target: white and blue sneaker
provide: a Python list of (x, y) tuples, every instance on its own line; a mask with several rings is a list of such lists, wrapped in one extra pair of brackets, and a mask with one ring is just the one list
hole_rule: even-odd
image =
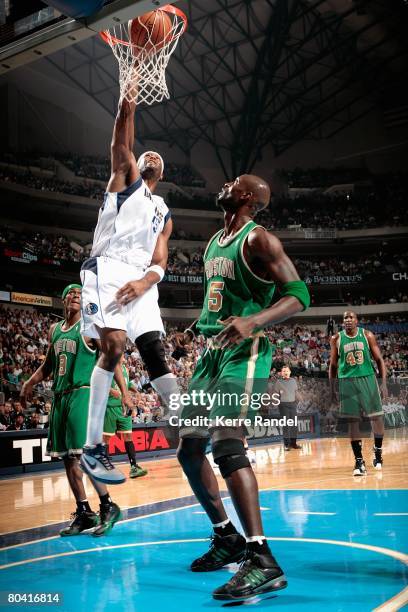
[(127, 479), (119, 469), (115, 468), (109, 456), (106, 451), (106, 445), (102, 444), (99, 444), (94, 447), (84, 447), (80, 460), (80, 464), (83, 471), (92, 478), (102, 483), (114, 485), (117, 484), (122, 484)]

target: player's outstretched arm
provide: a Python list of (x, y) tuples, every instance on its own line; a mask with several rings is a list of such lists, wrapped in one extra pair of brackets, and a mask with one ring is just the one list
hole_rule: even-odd
[(376, 363), (381, 379), (381, 386), (382, 396), (385, 401), (388, 396), (387, 384), (386, 380), (387, 376), (387, 371), (386, 366), (379, 347), (376, 340), (375, 335), (371, 331), (365, 330), (365, 335), (369, 345), (372, 356)]
[(159, 236), (156, 245), (152, 258), (150, 266), (146, 271), (145, 275), (142, 279), (126, 283), (116, 294), (116, 298), (120, 304), (126, 304), (141, 296), (153, 286), (161, 281), (164, 275), (167, 266), (168, 252), (168, 242), (172, 232), (172, 222), (171, 217), (167, 222), (162, 232)]
[(255, 331), (285, 320), (308, 307), (310, 302), (309, 293), (305, 284), (301, 281), (293, 263), (284, 251), (283, 247), (279, 239), (263, 229), (255, 229), (248, 236), (247, 248), (243, 252), (249, 266), (255, 262), (262, 268), (266, 280), (273, 280), (281, 286), (281, 299), (271, 306), (253, 315), (246, 317), (231, 317), (223, 322), (227, 327), (216, 337), (221, 349), (231, 344), (235, 344), (252, 335)]
[(119, 103), (118, 110), (115, 121), (111, 145), (111, 176), (107, 188), (107, 192), (119, 192), (125, 189), (139, 178), (140, 174), (133, 151), (134, 137), (134, 116), (136, 106), (134, 102), (129, 102), (123, 98)]
[(20, 394), (20, 400), (23, 407), (25, 409), (27, 400), (31, 399), (34, 386), (35, 386), (50, 376), (52, 372), (52, 346), (51, 341), (53, 332), (55, 328), (56, 324), (55, 324), (50, 327), (48, 338), (48, 348), (44, 362), (42, 364), (23, 385)]

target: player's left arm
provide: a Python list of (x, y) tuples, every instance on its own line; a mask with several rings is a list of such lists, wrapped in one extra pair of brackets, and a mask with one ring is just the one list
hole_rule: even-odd
[(381, 389), (383, 400), (386, 400), (388, 396), (387, 384), (386, 380), (387, 376), (387, 371), (386, 366), (379, 347), (374, 334), (371, 331), (365, 330), (365, 335), (369, 345), (372, 356), (376, 363), (381, 379)]
[(48, 347), (45, 359), (41, 365), (22, 386), (20, 393), (20, 400), (24, 409), (27, 405), (26, 402), (32, 398), (33, 388), (38, 384), (49, 377), (52, 373), (52, 354), (53, 350), (52, 339), (53, 334), (56, 324), (53, 324), (49, 330), (48, 335)]
[(294, 265), (284, 250), (282, 244), (278, 238), (265, 230), (256, 228), (248, 236), (247, 260), (249, 264), (254, 260), (261, 263), (267, 279), (274, 281), (281, 286), (281, 299), (269, 307), (253, 315), (245, 317), (230, 317), (223, 322), (227, 327), (215, 338), (221, 348), (238, 343), (249, 337), (256, 331), (273, 324), (281, 322), (287, 319), (308, 307), (310, 303), (310, 297), (305, 283), (301, 281)]
[(145, 293), (154, 285), (159, 283), (163, 277), (167, 266), (168, 254), (168, 242), (171, 235), (173, 226), (172, 219), (169, 218), (164, 227), (162, 232), (158, 237), (155, 249), (153, 253), (151, 263), (143, 278), (139, 280), (129, 282), (117, 292), (116, 297), (119, 303), (124, 305), (139, 297)]

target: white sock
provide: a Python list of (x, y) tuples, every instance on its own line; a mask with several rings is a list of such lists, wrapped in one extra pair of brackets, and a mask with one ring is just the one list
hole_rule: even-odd
[(173, 414), (175, 414), (175, 410), (179, 408), (179, 401), (180, 391), (177, 383), (177, 379), (175, 375), (170, 372), (151, 381), (151, 384), (153, 388), (159, 395), (167, 409), (171, 409)]
[(246, 542), (249, 543), (254, 542), (258, 542), (261, 546), (266, 539), (266, 537), (262, 535), (260, 535), (256, 536), (246, 537)]
[(113, 376), (113, 372), (107, 371), (95, 365), (91, 378), (90, 385), (90, 394), (88, 418), (86, 446), (93, 447), (102, 442), (103, 438), (103, 428), (104, 420), (109, 393), (111, 387)]
[(231, 522), (229, 518), (227, 518), (227, 519), (219, 523), (213, 524), (213, 528), (217, 528), (221, 527), (224, 528), (227, 524)]

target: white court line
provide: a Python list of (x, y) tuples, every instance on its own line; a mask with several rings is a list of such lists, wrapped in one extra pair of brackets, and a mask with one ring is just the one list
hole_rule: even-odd
[(396, 595), (378, 607), (373, 610), (373, 612), (395, 612), (403, 607), (408, 601), (408, 587), (407, 587)]
[(395, 512), (397, 513), (374, 513), (373, 516), (408, 516), (408, 512), (406, 513), (400, 512), (402, 513)]
[(288, 514), (303, 515), (323, 515), (332, 516), (337, 514), (334, 512), (319, 512), (299, 511), (289, 511)]
[[(183, 543), (187, 543), (208, 542), (209, 538), (189, 538), (185, 539), (179, 539), (158, 541), (140, 542), (135, 542), (123, 544), (117, 544), (100, 547), (60, 552), (44, 556), (26, 559), (0, 565), (0, 570), (10, 569), (17, 566), (70, 556), (99, 552), (104, 552), (108, 550), (120, 549), (137, 548), (145, 546), (160, 545), (173, 545)], [(266, 537), (267, 541), (294, 542), (300, 542), (318, 544), (334, 545), (343, 547), (360, 549), (369, 551), (388, 556), (397, 560), (408, 566), (408, 555), (399, 551), (373, 545), (354, 542), (316, 538), (280, 537)]]

